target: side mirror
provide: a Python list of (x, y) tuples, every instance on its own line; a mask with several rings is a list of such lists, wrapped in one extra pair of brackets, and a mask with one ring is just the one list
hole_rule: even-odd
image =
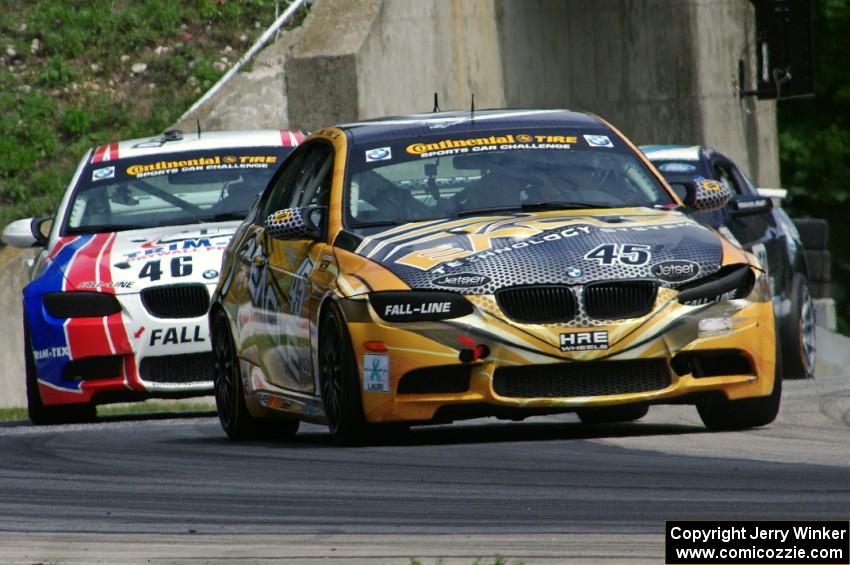
[(701, 212), (715, 211), (723, 208), (733, 195), (730, 189), (718, 181), (701, 177), (697, 177), (691, 182), (683, 183), (687, 191), (687, 197), (684, 204), (689, 207), (694, 211)]
[(763, 196), (741, 195), (736, 195), (730, 202), (730, 211), (732, 215), (740, 217), (760, 214), (768, 211), (773, 208), (773, 203), (771, 199)]
[(3, 242), (11, 246), (20, 248), (43, 247), (47, 245), (48, 239), (48, 235), (43, 228), (52, 221), (52, 217), (35, 217), (33, 218), (17, 220), (7, 225), (3, 232), (2, 237)]
[(316, 239), (321, 237), (321, 225), (324, 213), (324, 207), (303, 207), (301, 208), (288, 208), (276, 211), (269, 215), (264, 222), (264, 228), (271, 237), (282, 240)]
[(777, 188), (760, 188), (755, 189), (760, 196), (771, 198), (773, 202), (774, 207), (781, 207), (784, 200), (791, 204), (792, 199), (787, 189)]

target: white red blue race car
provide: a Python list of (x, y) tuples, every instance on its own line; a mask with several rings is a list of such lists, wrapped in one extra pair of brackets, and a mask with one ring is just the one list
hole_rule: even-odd
[(23, 293), (27, 396), (30, 419), (37, 424), (90, 420), (96, 415), (96, 404), (141, 400), (152, 397), (187, 397), (211, 393), (213, 366), (206, 316), (210, 294), (218, 281), (222, 252), (251, 205), (288, 154), (305, 136), (299, 131), (275, 130), (186, 134), (173, 129), (160, 136), (114, 143), (90, 151), (81, 161), (54, 218), (32, 218), (13, 222), (3, 231), (3, 241), (16, 247), (42, 247)]

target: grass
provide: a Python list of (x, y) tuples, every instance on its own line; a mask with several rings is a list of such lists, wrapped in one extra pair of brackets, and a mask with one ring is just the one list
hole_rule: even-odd
[[(484, 557), (476, 559), (472, 562), (472, 565), (523, 565), (523, 561), (513, 560), (509, 561), (503, 556), (498, 555), (492, 558), (486, 558)], [(414, 557), (410, 557), (410, 565), (427, 565), (421, 559)], [(437, 565), (443, 565), (443, 560), (438, 558), (434, 563)]]
[[(80, 159), (90, 147), (122, 139), (153, 135), (169, 126), (240, 57), (275, 18), (275, 0), (1, 0), (0, 5), (0, 228), (11, 220), (36, 215), (50, 215), (54, 211)], [(146, 64), (144, 72), (133, 72), (134, 65)], [(298, 25), (304, 14), (298, 15), (292, 25)], [(288, 2), (280, 0), (280, 11)]]
[[(200, 412), (208, 412), (216, 410), (213, 402), (201, 400), (191, 401), (173, 401), (149, 400), (143, 402), (97, 406), (97, 417), (135, 416), (140, 415)], [(15, 421), (28, 420), (27, 408), (0, 408), (0, 421)]]

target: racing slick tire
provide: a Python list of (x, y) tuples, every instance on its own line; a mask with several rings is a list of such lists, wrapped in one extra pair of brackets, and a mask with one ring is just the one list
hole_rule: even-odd
[(649, 407), (645, 405), (629, 405), (625, 406), (611, 406), (595, 408), (589, 408), (577, 410), (577, 414), (582, 423), (587, 424), (603, 424), (635, 421), (645, 416), (649, 412)]
[(355, 355), (351, 341), (343, 316), (336, 305), (330, 304), (323, 314), (320, 324), (319, 353), (320, 389), (328, 427), (335, 443), (342, 445), (353, 445), (362, 443), (370, 427), (364, 415)]
[(818, 218), (799, 218), (793, 220), (799, 234), (801, 243), (806, 250), (828, 250), (829, 228), (827, 220)]
[(93, 421), (96, 417), (96, 407), (92, 404), (86, 404), (51, 406), (44, 405), (40, 395), (36, 373), (34, 357), (28, 324), (24, 324), (24, 332), (25, 364), (27, 404), (29, 419), (35, 425), (48, 425), (68, 423), (83, 423)]
[(791, 311), (781, 323), (779, 336), (781, 340), (783, 369), (783, 377), (787, 379), (811, 379), (815, 377), (815, 311), (813, 302), (806, 279), (802, 276), (796, 276), (792, 288), (792, 298)]
[(774, 382), (771, 394), (764, 397), (750, 398), (738, 400), (730, 400), (723, 398), (715, 398), (705, 402), (697, 404), (698, 413), (705, 426), (711, 430), (740, 430), (763, 426), (772, 422), (776, 417), (780, 408), (782, 385), (782, 368), (781, 349), (777, 335), (776, 344), (776, 357)]
[(223, 310), (218, 310), (214, 318), (212, 331), (215, 369), (213, 385), (217, 413), (222, 427), (230, 440), (235, 441), (262, 438), (286, 438), (294, 436), (298, 430), (301, 421), (294, 419), (261, 419), (253, 417), (249, 412), (245, 400), (240, 367), (228, 319)]

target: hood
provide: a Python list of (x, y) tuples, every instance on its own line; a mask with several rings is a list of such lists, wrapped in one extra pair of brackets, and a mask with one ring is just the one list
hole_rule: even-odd
[(671, 288), (719, 270), (723, 260), (723, 241), (714, 231), (699, 224), (680, 212), (644, 209), (630, 209), (615, 211), (561, 211), (478, 217), (408, 224), (365, 237), (356, 248), (356, 253), (380, 264), (415, 289), (452, 290), (465, 294), (490, 294), (503, 287), (533, 284), (582, 284), (603, 280), (650, 279)]
[(213, 284), (217, 282), (223, 252), (240, 222), (228, 222), (185, 226), (171, 226), (136, 230), (62, 237), (48, 255), (49, 269), (58, 269), (63, 276), (64, 290), (107, 290), (118, 294), (137, 293), (143, 288), (151, 285), (197, 283)]

